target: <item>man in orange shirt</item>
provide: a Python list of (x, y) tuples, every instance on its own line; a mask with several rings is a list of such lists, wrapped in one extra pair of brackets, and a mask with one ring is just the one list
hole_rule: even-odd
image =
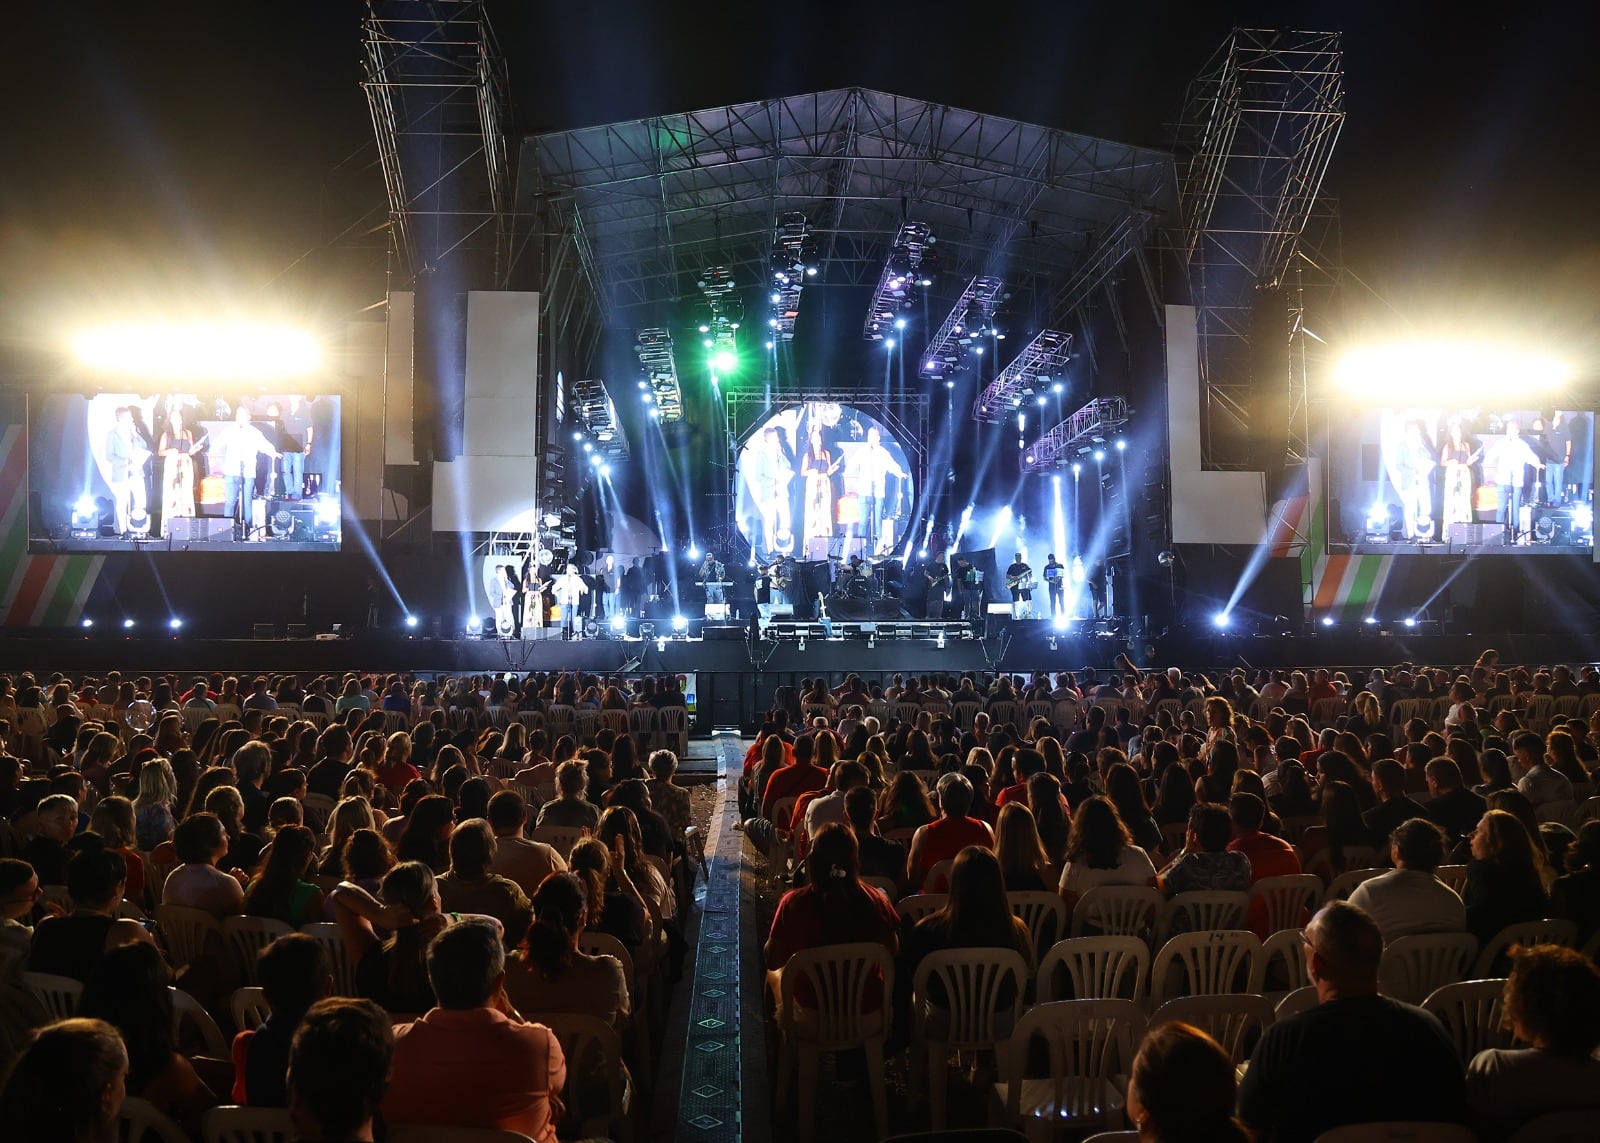
[[(781, 767), (769, 777), (761, 801), (762, 816), (770, 819), (777, 802), (785, 798), (798, 798), (805, 793), (825, 788), (828, 780), (828, 770), (813, 764), (814, 743), (809, 739), (803, 738), (795, 744), (793, 763)], [(780, 828), (789, 829), (790, 821), (776, 823)]]
[[(1264, 878), (1302, 873), (1300, 860), (1293, 847), (1285, 841), (1262, 831), (1266, 810), (1265, 803), (1256, 795), (1246, 792), (1232, 794), (1229, 800), (1229, 813), (1235, 838), (1226, 846), (1229, 852), (1243, 852), (1250, 861), (1252, 886)], [(1262, 940), (1271, 934), (1267, 930), (1269, 921), (1264, 900), (1252, 901), (1249, 926)]]
[[(952, 859), (963, 849), (972, 845), (993, 849), (994, 837), (989, 825), (968, 816), (974, 793), (970, 782), (960, 774), (948, 773), (940, 777), (936, 787), (941, 813), (940, 818), (919, 828), (912, 838), (908, 861), (908, 871), (911, 882), (920, 889), (934, 865), (943, 860)], [(943, 887), (933, 886), (933, 891), (943, 891)]]
[(556, 1143), (556, 1128), (565, 1111), (559, 1095), (566, 1081), (566, 1065), (559, 1042), (547, 1026), (522, 1021), (504, 993), (504, 951), (498, 926), (477, 918), (452, 924), (436, 937), (427, 950), (427, 969), (439, 1005), (414, 1022), (397, 1026), (389, 1089), (381, 1107), (390, 1124), (486, 1128), (521, 1133), (541, 1143)]

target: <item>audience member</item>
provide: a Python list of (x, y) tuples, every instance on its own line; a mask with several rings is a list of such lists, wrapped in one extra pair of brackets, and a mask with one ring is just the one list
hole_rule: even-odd
[(1187, 828), (1184, 848), (1160, 875), (1160, 885), (1169, 896), (1192, 891), (1243, 891), (1249, 887), (1252, 877), (1251, 862), (1243, 852), (1230, 848), (1232, 826), (1228, 810), (1218, 804), (1200, 803), (1192, 810)]
[(495, 838), (493, 856), (489, 867), (492, 873), (513, 880), (530, 898), (541, 884), (552, 872), (564, 872), (568, 865), (559, 852), (549, 845), (522, 836), (527, 822), (527, 806), (520, 793), (513, 790), (501, 790), (491, 798), (488, 807), (488, 821)]
[(450, 838), (451, 868), (436, 879), (442, 909), (450, 913), (471, 913), (494, 917), (508, 935), (526, 932), (530, 915), (529, 899), (516, 882), (492, 872), (489, 867), (497, 844), (488, 823), (479, 817), (460, 822)]
[(125, 865), (120, 853), (95, 846), (75, 854), (67, 866), (67, 888), (73, 900), (73, 910), (65, 915), (45, 917), (35, 928), (28, 964), (29, 970), (87, 981), (106, 955), (128, 944), (153, 945), (153, 939), (143, 925), (117, 916), (125, 886)]
[(290, 1115), (299, 1139), (307, 1143), (362, 1143), (373, 1139), (373, 1123), (388, 1087), (394, 1040), (389, 1016), (372, 1001), (339, 998), (320, 1001), (309, 1010), (294, 1035), (290, 1049), (288, 1081)]
[(39, 1143), (119, 1143), (119, 1120), (129, 1074), (129, 1058), (116, 1027), (99, 1019), (75, 1018), (40, 1027), (12, 1068), (0, 1096), (0, 1120), (8, 1137)]
[(173, 843), (180, 865), (169, 874), (163, 886), (162, 899), (165, 904), (181, 905), (206, 911), (218, 918), (240, 914), (243, 909), (243, 890), (238, 880), (216, 867), (228, 852), (228, 836), (220, 819), (214, 814), (206, 812), (190, 816), (179, 825), (174, 834)]
[(1467, 864), (1467, 879), (1462, 896), (1465, 907), (1467, 928), (1483, 945), (1508, 925), (1543, 918), (1548, 908), (1546, 868), (1536, 842), (1519, 818), (1503, 810), (1491, 810), (1484, 815), (1470, 840), (1471, 858)]
[(1418, 816), (1401, 823), (1391, 836), (1389, 857), (1395, 869), (1362, 882), (1351, 895), (1349, 902), (1367, 912), (1379, 929), (1385, 945), (1401, 937), (1431, 933), (1454, 933), (1467, 931), (1467, 913), (1459, 895), (1434, 875), (1445, 856), (1445, 833), (1432, 822)]
[[(943, 774), (937, 783), (940, 817), (916, 830), (912, 838), (908, 859), (908, 876), (913, 886), (923, 886), (932, 868), (941, 861), (953, 859), (962, 849), (973, 846), (993, 849), (993, 833), (988, 825), (968, 816), (973, 793), (971, 784), (961, 774)], [(928, 885), (932, 891), (941, 891), (943, 886)]]
[(579, 941), (587, 925), (589, 908), (587, 889), (583, 878), (566, 872), (549, 875), (536, 891), (531, 902), (533, 918), (519, 946), (506, 960), (506, 993), (518, 1011), (577, 1013), (593, 1016), (621, 1028), (630, 1016), (629, 986), (620, 961), (611, 955), (590, 955), (580, 950)]
[(1235, 1069), (1226, 1052), (1205, 1032), (1176, 1020), (1157, 1027), (1146, 1036), (1133, 1062), (1129, 1079), (1127, 1114), (1142, 1143), (1250, 1143), (1252, 1137), (1235, 1116), (1236, 1083)]
[(257, 956), (258, 980), (270, 1014), (257, 1028), (239, 1031), (232, 1042), (231, 1056), (235, 1071), (231, 1099), (238, 1106), (287, 1107), (289, 1102), (287, 1077), (292, 1039), (307, 1011), (330, 991), (331, 969), (324, 947), (304, 933), (294, 933), (277, 938)]
[(1084, 801), (1074, 814), (1071, 834), (1058, 888), (1070, 911), (1084, 893), (1093, 888), (1106, 885), (1144, 885), (1154, 887), (1157, 883), (1157, 873), (1147, 853), (1135, 845), (1111, 802), (1104, 797), (1094, 796)]

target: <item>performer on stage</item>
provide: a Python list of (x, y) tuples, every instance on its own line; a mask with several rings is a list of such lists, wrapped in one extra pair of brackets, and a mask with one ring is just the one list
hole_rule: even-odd
[(946, 602), (951, 584), (951, 576), (949, 568), (942, 559), (935, 559), (924, 567), (924, 574), (926, 585), (926, 599), (925, 616), (931, 620), (943, 620)]
[(882, 527), (888, 476), (892, 474), (901, 482), (908, 477), (881, 442), (881, 432), (877, 426), (869, 426), (865, 443), (852, 449), (846, 475), (847, 483), (862, 501), (862, 515), (867, 543), (872, 552), (879, 555), (893, 547), (895, 536), (885, 533)]
[(724, 564), (718, 560), (714, 553), (708, 550), (697, 574), (697, 581), (705, 590), (705, 601), (708, 606), (725, 604), (725, 589), (726, 569)]
[(302, 397), (291, 396), (281, 413), (275, 414), (283, 461), (282, 476), (285, 497), (292, 500), (303, 499), (305, 459), (312, 449), (315, 432), (310, 412)]
[(1444, 491), (1444, 521), (1446, 525), (1454, 523), (1473, 523), (1474, 517), (1472, 468), (1482, 457), (1481, 451), (1468, 436), (1460, 417), (1452, 417), (1448, 425), (1447, 438), (1441, 451), (1440, 460), (1445, 470)]
[(1094, 615), (1096, 619), (1106, 619), (1107, 589), (1104, 565), (1096, 564), (1087, 578), (1088, 585), (1092, 600)]
[(192, 518), (195, 514), (194, 455), (202, 448), (203, 442), (196, 442), (185, 424), (184, 415), (179, 407), (173, 406), (168, 415), (168, 423), (158, 442), (158, 453), (163, 457), (162, 478), (162, 530), (164, 535), (170, 535), (169, 521), (178, 518)]
[(1017, 619), (1032, 618), (1032, 590), (1034, 583), (1031, 566), (1026, 563), (1021, 552), (1016, 552), (1012, 564), (1008, 566), (1006, 573), (1007, 585), (1012, 597), (1012, 618)]
[(767, 554), (792, 551), (794, 545), (791, 510), (791, 487), (794, 475), (794, 467), (785, 448), (781, 432), (775, 427), (769, 427), (761, 433), (760, 447), (754, 450), (748, 473), (752, 496), (761, 517), (763, 532), (763, 550)]
[(281, 455), (252, 423), (251, 413), (247, 405), (241, 404), (235, 411), (233, 424), (219, 433), (210, 449), (211, 470), (223, 474), (225, 483), (225, 513), (235, 519), (235, 539), (247, 538), (248, 532), (242, 525), (249, 515), (249, 500), (253, 494), (259, 456), (263, 454), (276, 458)]
[[(810, 431), (808, 447), (801, 459), (801, 473), (805, 481), (804, 536), (807, 541), (817, 539), (828, 540), (833, 536), (833, 499), (832, 478), (839, 468), (839, 464), (825, 445), (820, 425), (813, 424)], [(809, 544), (806, 553), (811, 556)]]
[(642, 616), (646, 589), (643, 561), (640, 557), (634, 557), (630, 567), (621, 574), (621, 602), (625, 612), (634, 616)]
[(144, 517), (147, 509), (143, 468), (149, 454), (137, 432), (131, 406), (117, 407), (114, 415), (115, 423), (106, 440), (108, 479), (114, 502), (118, 535), (123, 538), (131, 534), (133, 517)]
[(1064, 594), (1065, 568), (1057, 559), (1055, 553), (1050, 553), (1046, 565), (1042, 571), (1049, 595), (1050, 613), (1052, 620), (1065, 614)]
[(1405, 534), (1408, 539), (1432, 539), (1434, 535), (1432, 494), (1433, 474), (1438, 462), (1421, 421), (1413, 420), (1407, 423), (1398, 458), (1401, 497), (1405, 523)]
[(1504, 426), (1505, 436), (1493, 449), (1486, 462), (1488, 473), (1493, 475), (1497, 487), (1499, 518), (1511, 540), (1515, 542), (1520, 524), (1520, 511), (1524, 495), (1524, 484), (1528, 466), (1541, 470), (1545, 465), (1520, 434), (1520, 428), (1516, 420), (1507, 420)]
[(522, 637), (526, 601), (523, 591), (522, 579), (511, 564), (502, 564), (500, 570), (501, 609), (509, 610), (512, 639), (518, 639)]
[(563, 639), (581, 638), (582, 626), (579, 616), (580, 607), (590, 588), (574, 563), (567, 563), (565, 572), (556, 578), (553, 589), (556, 603), (561, 606), (563, 615)]
[(983, 596), (982, 573), (963, 556), (958, 556), (956, 561), (955, 578), (961, 594), (962, 612), (962, 619), (971, 622), (981, 622), (983, 618)]

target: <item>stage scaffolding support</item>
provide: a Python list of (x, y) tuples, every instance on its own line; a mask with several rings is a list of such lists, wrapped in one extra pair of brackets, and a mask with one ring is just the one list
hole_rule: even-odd
[[(1183, 225), (1178, 247), (1188, 271), (1199, 326), (1200, 370), (1204, 396), (1203, 459), (1209, 468), (1241, 468), (1249, 461), (1252, 435), (1281, 433), (1281, 427), (1252, 424), (1252, 398), (1258, 386), (1289, 386), (1291, 417), (1286, 444), (1291, 455), (1308, 439), (1303, 369), (1284, 377), (1252, 378), (1251, 316), (1257, 292), (1282, 288), (1316, 204), (1344, 119), (1344, 76), (1340, 33), (1240, 28), (1232, 33), (1189, 89), (1178, 135), (1179, 187)], [(1286, 322), (1283, 335), (1287, 341), (1293, 333)]]
[(1056, 426), (1023, 451), (1019, 461), (1023, 474), (1045, 472), (1066, 468), (1082, 454), (1088, 453), (1097, 445), (1104, 445), (1109, 435), (1130, 421), (1130, 412), (1125, 401), (1120, 396), (1093, 400)]
[(1069, 350), (1072, 339), (1071, 334), (1052, 329), (1040, 331), (996, 376), (977, 397), (973, 410), (973, 419), (982, 423), (997, 423), (1006, 417), (1039, 387), (1048, 385), (1052, 379), (1064, 376), (1071, 358)]

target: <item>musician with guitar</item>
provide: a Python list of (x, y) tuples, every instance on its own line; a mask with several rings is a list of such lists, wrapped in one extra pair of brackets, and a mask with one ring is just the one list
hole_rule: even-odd
[(144, 466), (152, 454), (135, 428), (133, 408), (121, 405), (115, 412), (115, 423), (106, 440), (107, 480), (113, 496), (118, 534), (125, 537), (132, 533), (134, 518), (146, 519), (147, 499), (145, 487)]
[(936, 559), (924, 566), (924, 575), (926, 582), (926, 617), (931, 620), (940, 620), (944, 618), (945, 607), (951, 583), (951, 572), (943, 559)]
[(1006, 569), (1006, 584), (1011, 593), (1012, 601), (1012, 618), (1017, 619), (1032, 618), (1032, 591), (1035, 585), (1032, 569), (1024, 560), (1021, 551), (1014, 554), (1014, 562)]
[(699, 570), (696, 581), (698, 585), (703, 587), (705, 594), (705, 601), (708, 606), (719, 605), (725, 603), (726, 568), (713, 552), (708, 551)]

